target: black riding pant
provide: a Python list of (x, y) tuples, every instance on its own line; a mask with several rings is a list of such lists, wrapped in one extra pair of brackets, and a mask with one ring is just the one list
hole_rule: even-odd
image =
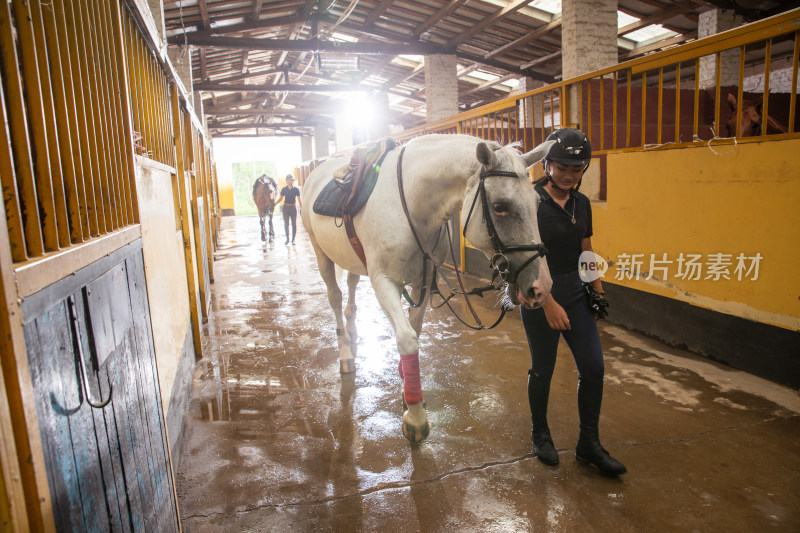
[(543, 308), (531, 309), (521, 307), (521, 317), (525, 329), (531, 355), (533, 372), (549, 381), (555, 366), (559, 338), (562, 334), (574, 357), (580, 378), (584, 380), (602, 380), (604, 373), (603, 355), (596, 322), (588, 304), (588, 297), (577, 270), (569, 273), (552, 275), (553, 281), (552, 296), (566, 311), (571, 326), (570, 330), (561, 331), (550, 329)]
[(296, 230), (297, 209), (295, 205), (290, 206), (284, 205), (282, 210), (284, 221), (285, 234), (287, 241), (290, 239), (289, 228), (290, 220), (292, 228), (291, 239), (294, 242), (297, 229)]

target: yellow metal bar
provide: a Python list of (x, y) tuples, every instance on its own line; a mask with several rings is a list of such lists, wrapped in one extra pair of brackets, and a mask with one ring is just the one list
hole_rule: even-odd
[(657, 123), (657, 144), (661, 144), (662, 138), (663, 110), (663, 68), (659, 68), (658, 75), (658, 100)]
[(769, 105), (770, 83), (771, 59), (772, 40), (767, 38), (765, 52), (764, 77), (764, 82), (762, 106), (761, 135), (767, 135), (768, 131), (769, 115), (768, 103)]
[(117, 201), (117, 219), (119, 227), (124, 227), (132, 221), (129, 215), (129, 199), (126, 191), (127, 171), (126, 173), (127, 163), (134, 155), (125, 151), (125, 138), (128, 134), (124, 127), (123, 114), (128, 112), (128, 106), (122, 104), (122, 95), (127, 87), (124, 77), (120, 81), (119, 74), (122, 67), (117, 61), (116, 37), (109, 11), (113, 3), (100, 2), (97, 7), (104, 39), (107, 70), (107, 83), (110, 90), (110, 104), (111, 130), (113, 142), (115, 171), (114, 176), (115, 197)]
[(111, 81), (113, 77), (110, 65), (109, 48), (110, 44), (107, 32), (107, 28), (100, 5), (103, 1), (93, 0), (92, 12), (96, 42), (95, 54), (98, 59), (98, 77), (102, 90), (102, 121), (104, 126), (105, 136), (104, 152), (106, 153), (108, 173), (106, 177), (106, 182), (111, 214), (111, 228), (117, 229), (123, 226), (122, 205), (118, 182), (120, 177), (121, 169), (120, 153), (117, 136), (118, 124), (118, 119), (116, 111), (116, 92)]
[(189, 297), (192, 333), (194, 342), (196, 360), (202, 358), (201, 340), (202, 318), (199, 309), (199, 289), (197, 279), (197, 265), (194, 258), (193, 245), (194, 241), (192, 233), (193, 227), (192, 219), (191, 198), (187, 193), (185, 158), (185, 136), (182, 129), (183, 115), (178, 97), (177, 87), (174, 82), (171, 86), (171, 103), (173, 131), (175, 136), (176, 159), (175, 166), (176, 170), (175, 183), (180, 192), (176, 197), (179, 202), (179, 220), (183, 239), (184, 257)]
[(681, 83), (681, 66), (679, 62), (676, 66), (676, 80), (675, 103), (675, 125), (674, 142), (676, 143), (680, 142), (680, 105)]
[(742, 107), (741, 103), (743, 98), (744, 75), (746, 52), (746, 46), (741, 46), (739, 50), (739, 65), (736, 108), (734, 112), (736, 115), (735, 130), (731, 136), (728, 131), (730, 137), (740, 137), (741, 133), (742, 117)]
[[(34, 204), (25, 203), (23, 217), (32, 210), (38, 210), (42, 215), (40, 221), (45, 251), (56, 251), (59, 247), (55, 211), (55, 200), (53, 196), (47, 134), (46, 109), (47, 103), (43, 94), (39, 76), (37, 51), (32, 18), (28, 3), (23, 0), (14, 0), (13, 2), (19, 46), (21, 52), (20, 65), (23, 80), (24, 96), (28, 112), (27, 119), (31, 134), (30, 147), (33, 164), (33, 176), (35, 181)], [(29, 248), (29, 256), (33, 250)]]
[[(589, 139), (590, 143), (592, 140), (592, 114), (592, 85), (593, 79), (586, 80), (586, 122), (586, 130), (584, 130)], [(583, 107), (581, 104), (581, 110)]]
[[(87, 206), (86, 194), (84, 182), (85, 178), (84, 156), (82, 152), (83, 144), (76, 100), (76, 94), (81, 89), (80, 71), (73, 62), (70, 40), (70, 34), (67, 24), (68, 17), (64, 5), (64, 0), (54, 0), (53, 5), (53, 20), (56, 26), (54, 32), (58, 34), (58, 40), (61, 63), (66, 111), (66, 118), (62, 127), (68, 128), (70, 141), (69, 148), (71, 152), (71, 167), (74, 174), (73, 181), (69, 181), (70, 188), (74, 188), (75, 202), (78, 211), (77, 216), (73, 214), (73, 242), (81, 242), (90, 238), (91, 234)], [(79, 236), (74, 230), (76, 225), (80, 230)], [(70, 200), (71, 210), (75, 209)], [(77, 217), (77, 225), (74, 220)]]
[[(13, 159), (10, 142), (6, 127), (0, 127), (0, 185), (2, 189), (2, 200), (5, 206), (7, 221), (7, 231), (13, 262), (26, 260), (24, 237), (21, 214), (17, 197), (17, 190), (14, 173)], [(8, 124), (8, 118), (5, 113), (5, 106), (0, 104), (0, 124)], [(0, 102), (4, 101), (3, 87), (0, 83)]]
[(700, 90), (699, 86), (700, 72), (700, 60), (698, 57), (695, 61), (694, 78), (695, 76), (694, 97), (694, 106), (693, 129), (693, 136), (692, 141), (698, 140), (699, 130), (699, 98)]
[(792, 79), (790, 89), (790, 106), (788, 126), (788, 132), (793, 134), (795, 126), (796, 100), (798, 73), (798, 62), (800, 62), (800, 31), (794, 32), (794, 45), (792, 65)]
[(83, 67), (85, 60), (82, 46), (83, 38), (76, 23), (75, 13), (73, 9), (73, 2), (66, 0), (58, 0), (58, 4), (63, 10), (68, 41), (67, 45), (74, 82), (73, 86), (76, 123), (78, 133), (76, 143), (80, 145), (81, 159), (81, 178), (80, 182), (83, 189), (82, 197), (84, 202), (85, 216), (88, 222), (88, 231), (89, 237), (96, 236), (100, 234), (95, 187), (95, 174), (97, 170), (97, 163), (92, 154), (94, 133), (92, 121), (91, 100), (91, 95), (85, 92), (89, 86), (88, 75)]
[(56, 200), (56, 211), (59, 230), (59, 243), (61, 247), (67, 247), (73, 242), (82, 242), (83, 235), (74, 162), (72, 135), (69, 127), (74, 124), (68, 110), (67, 101), (73, 88), (64, 81), (64, 76), (68, 74), (68, 66), (62, 63), (62, 51), (66, 46), (58, 32), (52, 6), (42, 11), (37, 3), (34, 10), (34, 18), (41, 18), (42, 33), (41, 39), (46, 47), (49, 57), (49, 74), (51, 72), (53, 113), (53, 137), (56, 145), (55, 150), (61, 172), (53, 176), (53, 187)]
[(646, 107), (647, 93), (646, 72), (642, 72), (642, 92), (641, 123), (641, 147), (644, 147), (646, 140)]
[(760, 21), (723, 32), (649, 56), (633, 60), (622, 64), (632, 69), (635, 73), (693, 59), (731, 49), (750, 43), (756, 35), (761, 39), (768, 39), (788, 33), (796, 29), (800, 16), (800, 7)]
[[(127, 84), (129, 88), (132, 114), (134, 124), (133, 129), (140, 136), (136, 143), (140, 146), (144, 146), (143, 129), (143, 122), (141, 114), (136, 70), (135, 49), (135, 44), (133, 35), (135, 31), (133, 23), (127, 15), (123, 22), (123, 33), (125, 49), (125, 58), (128, 74)], [(135, 150), (139, 150), (143, 152), (138, 146), (135, 146)]]
[[(41, 206), (42, 200), (50, 202), (48, 195), (52, 197), (55, 218), (54, 222), (57, 239), (57, 248), (69, 247), (70, 243), (70, 235), (67, 206), (62, 175), (60, 147), (61, 140), (56, 120), (55, 101), (58, 97), (54, 93), (55, 78), (51, 76), (51, 68), (59, 76), (60, 67), (57, 49), (54, 56), (48, 57), (48, 43), (52, 40), (45, 35), (41, 4), (37, 2), (30, 2), (30, 9), (40, 81), (45, 129), (47, 141), (46, 147), (50, 166), (50, 176), (39, 176), (39, 185), (48, 184), (51, 190), (44, 193), (38, 190)], [(44, 219), (45, 227), (49, 226), (48, 219)]]
[(614, 72), (613, 75), (612, 107), (612, 149), (617, 149), (617, 117), (618, 83), (619, 81), (618, 72)]
[(629, 69), (627, 72), (627, 101), (626, 130), (626, 148), (630, 148), (631, 128), (631, 117), (632, 95), (632, 74)]
[[(584, 127), (583, 126), (584, 122), (583, 107), (582, 103), (583, 101), (583, 91), (584, 81), (577, 84), (577, 90), (578, 94), (577, 98), (578, 114), (578, 121), (577, 128), (584, 131)], [(590, 82), (587, 78), (586, 83)]]
[(124, 25), (122, 9), (119, 3), (115, 3), (110, 7), (111, 25), (111, 32), (113, 36), (113, 46), (120, 100), (119, 99), (122, 121), (121, 128), (124, 173), (123, 190), (125, 194), (128, 223), (139, 223), (138, 200), (135, 183), (135, 167), (134, 158), (135, 152), (133, 144), (133, 119), (131, 113), (131, 100), (130, 88), (127, 82), (129, 78), (128, 65), (126, 59), (126, 47), (124, 35)]
[[(28, 255), (27, 249), (31, 246), (31, 255), (39, 255), (43, 253), (43, 243), (36, 204), (35, 189), (25, 116), (25, 105), (19, 72), (10, 7), (7, 2), (1, 2), (0, 7), (0, 47), (2, 75), (6, 88), (0, 87), (0, 95), (5, 90), (4, 98), (5, 104), (0, 111), (3, 115), (3, 137), (6, 137), (6, 123), (10, 137), (10, 145), (3, 140), (2, 154), (6, 153), (6, 145), (11, 150), (8, 163), (0, 168), (0, 184), (2, 184), (2, 198), (5, 203), (9, 237), (13, 261), (24, 261)], [(16, 120), (9, 121), (5, 115), (6, 109), (9, 116), (17, 116)], [(27, 209), (28, 217), (22, 217)]]
[(717, 52), (715, 55), (715, 100), (714, 104), (715, 110), (714, 129), (715, 127), (714, 136), (720, 136), (720, 127), (721, 91), (721, 53)]
[(604, 146), (604, 128), (605, 124), (604, 109), (604, 99), (605, 95), (604, 86), (604, 78), (599, 78), (600, 84), (600, 150), (603, 150)]
[(97, 75), (90, 50), (96, 49), (92, 43), (91, 32), (91, 25), (84, 15), (87, 11), (86, 0), (74, 0), (74, 4), (77, 44), (80, 48), (81, 56), (79, 64), (84, 65), (85, 71), (83, 92), (84, 98), (84, 109), (87, 115), (87, 133), (89, 149), (89, 157), (92, 164), (92, 187), (93, 193), (92, 200), (93, 208), (97, 214), (97, 230), (99, 235), (105, 234), (110, 230), (106, 188), (102, 185), (106, 171), (104, 154), (101, 148), (104, 144), (101, 130), (100, 105), (96, 80)]
[[(530, 149), (531, 144), (529, 144), (528, 131), (529, 126), (531, 129), (531, 138), (535, 137), (535, 130), (531, 124), (528, 124), (528, 111), (530, 107), (530, 101), (531, 97), (527, 97), (519, 100), (522, 109), (523, 125), (523, 145), (526, 152)], [(533, 114), (531, 109), (531, 118), (530, 122), (533, 123)], [(531, 143), (536, 142), (532, 140)]]
[[(553, 93), (552, 90), (549, 94), (550, 98), (550, 114), (551, 130), (555, 130), (555, 124), (554, 101)], [(543, 143), (545, 138), (544, 133), (544, 118), (545, 114), (544, 109), (544, 96), (543, 94), (540, 100), (541, 112), (542, 128), (543, 136), (542, 141)]]

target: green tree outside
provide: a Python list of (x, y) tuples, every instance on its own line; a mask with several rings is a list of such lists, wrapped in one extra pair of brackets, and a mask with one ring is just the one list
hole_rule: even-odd
[(232, 168), (234, 191), (234, 210), (237, 215), (253, 214), (257, 214), (257, 208), (252, 197), (252, 190), (255, 180), (263, 174), (266, 174), (277, 181), (277, 175), (274, 161), (255, 161), (253, 162), (233, 163)]

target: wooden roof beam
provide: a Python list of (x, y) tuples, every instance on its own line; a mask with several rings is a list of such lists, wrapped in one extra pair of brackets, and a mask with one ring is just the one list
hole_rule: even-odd
[(364, 26), (372, 26), (380, 17), (392, 4), (394, 0), (381, 0), (377, 7), (373, 8), (369, 15), (367, 17), (364, 22)]
[(466, 2), (466, 0), (449, 0), (449, 2), (428, 18), (419, 26), (415, 29), (412, 35), (417, 38), (429, 29), (437, 24)]
[(448, 41), (447, 46), (454, 47), (473, 37), (494, 24), (498, 21), (526, 6), (532, 0), (512, 0), (506, 7), (502, 8), (458, 36)]
[(321, 40), (316, 38), (304, 40), (290, 39), (269, 39), (211, 36), (198, 35), (195, 31), (184, 36), (175, 36), (169, 39), (179, 44), (184, 42), (202, 48), (210, 47), (247, 50), (306, 51), (325, 51), (339, 53), (389, 55), (412, 54), (417, 55), (454, 53), (454, 50), (431, 43), (417, 41), (410, 43), (383, 43), (345, 42)]
[(561, 26), (563, 18), (559, 17), (553, 19), (545, 25), (515, 40), (493, 50), (484, 55), (484, 59), (490, 59), (508, 51), (515, 49), (540, 38)]
[(269, 84), (256, 85), (238, 84), (225, 84), (214, 82), (199, 82), (193, 85), (195, 90), (211, 92), (305, 92), (313, 93), (322, 92), (373, 92), (375, 88), (357, 85), (327, 85)]

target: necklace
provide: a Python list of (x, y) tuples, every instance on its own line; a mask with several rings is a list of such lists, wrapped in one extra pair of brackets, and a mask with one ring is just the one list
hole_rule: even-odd
[[(575, 214), (575, 210), (577, 202), (575, 198), (571, 198), (573, 199), (573, 204), (572, 215), (554, 199), (553, 200), (554, 203), (568, 216), (569, 216), (572, 224), (576, 224)], [(566, 200), (569, 201), (570, 197)]]
[(560, 189), (553, 184), (555, 188), (563, 192), (567, 192), (568, 197), (567, 198), (567, 203), (571, 197), (573, 200), (573, 204), (572, 215), (563, 207), (556, 201), (552, 194), (551, 195), (549, 190), (548, 193), (554, 204), (558, 206), (566, 215), (570, 217), (571, 224), (576, 224), (575, 213), (576, 205), (578, 200), (570, 194), (569, 195), (569, 191), (564, 191)]

